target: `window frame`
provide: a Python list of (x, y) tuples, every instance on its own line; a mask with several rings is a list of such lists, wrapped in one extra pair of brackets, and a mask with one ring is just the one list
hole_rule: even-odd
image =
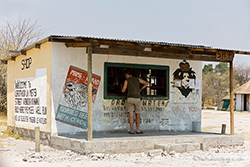
[(104, 95), (104, 99), (126, 99), (126, 97), (122, 96), (108, 96), (107, 92), (108, 78), (108, 71), (107, 73), (108, 67), (121, 67), (136, 68), (153, 69), (167, 70), (166, 71), (166, 92), (167, 90), (166, 96), (148, 97), (141, 97), (142, 100), (169, 100), (169, 88), (170, 84), (169, 79), (169, 66), (157, 65), (152, 65), (146, 64), (148, 65), (138, 64), (121, 63), (105, 62), (104, 65), (104, 92), (103, 90)]

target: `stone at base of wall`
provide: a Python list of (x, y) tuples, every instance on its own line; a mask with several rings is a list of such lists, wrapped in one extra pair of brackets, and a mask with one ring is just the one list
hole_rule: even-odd
[[(12, 128), (14, 131), (15, 132), (16, 132), (24, 138), (28, 139), (32, 139), (30, 140), (35, 141), (35, 133), (34, 129), (28, 129), (16, 127), (8, 126), (8, 128)], [(46, 132), (40, 131), (40, 143), (44, 145), (50, 145), (51, 138), (51, 134), (48, 132)]]

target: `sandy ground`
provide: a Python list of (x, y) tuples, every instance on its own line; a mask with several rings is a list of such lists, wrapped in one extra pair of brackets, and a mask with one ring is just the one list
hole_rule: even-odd
[[(53, 149), (47, 146), (41, 146), (41, 153), (34, 153), (34, 141), (16, 140), (12, 138), (5, 138), (7, 139), (0, 138), (0, 167), (96, 167), (138, 167), (148, 167), (152, 166), (156, 167), (171, 166), (186, 167), (193, 166), (197, 167), (204, 166), (250, 166), (250, 113), (246, 112), (238, 113), (240, 112), (235, 112), (235, 134), (240, 134), (245, 136), (246, 140), (244, 146), (238, 146), (227, 148), (213, 148), (208, 151), (199, 151), (183, 153), (182, 154), (176, 153), (159, 156), (150, 157), (144, 153), (122, 154), (98, 154), (87, 156), (81, 155), (67, 150), (65, 151)], [(202, 113), (202, 132), (213, 132), (220, 133), (222, 124), (226, 124), (227, 126), (226, 133), (230, 134), (230, 114), (226, 111), (220, 111), (204, 110)]]

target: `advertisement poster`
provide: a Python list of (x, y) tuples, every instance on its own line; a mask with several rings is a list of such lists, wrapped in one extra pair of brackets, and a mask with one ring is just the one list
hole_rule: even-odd
[(34, 127), (38, 126), (42, 128), (46, 128), (47, 122), (47, 86), (46, 88), (47, 82), (47, 77), (46, 72), (47, 72), (46, 68), (42, 68), (44, 69), (36, 69), (36, 77), (30, 78), (15, 79), (15, 124), (18, 125), (28, 127)]
[[(58, 107), (56, 115), (56, 120), (64, 123), (79, 127), (85, 129), (87, 128), (88, 124), (87, 104), (88, 102), (88, 78), (87, 71), (81, 69), (70, 65), (67, 75)], [(101, 78), (100, 76), (93, 74), (92, 75), (92, 102), (94, 103), (100, 82)]]

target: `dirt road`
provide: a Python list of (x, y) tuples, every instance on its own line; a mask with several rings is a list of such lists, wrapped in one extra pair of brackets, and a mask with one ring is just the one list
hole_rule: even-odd
[[(161, 156), (149, 157), (144, 153), (122, 154), (97, 154), (90, 156), (85, 156), (69, 151), (56, 150), (46, 146), (41, 146), (41, 153), (34, 153), (34, 141), (16, 140), (12, 138), (0, 138), (0, 167), (78, 167), (82, 166), (91, 167), (99, 166), (106, 167), (148, 167), (152, 166), (157, 167), (170, 166), (174, 167), (176, 166), (180, 167), (197, 166), (197, 167), (204, 166), (250, 166), (250, 113), (246, 112), (243, 113), (235, 112), (235, 133), (238, 134), (244, 135), (246, 139), (245, 145), (236, 147), (224, 148), (214, 148), (204, 152), (200, 151), (191, 152), (179, 154), (180, 153), (174, 153)], [(214, 111), (208, 110), (204, 110), (202, 114), (202, 132), (215, 132), (220, 133), (222, 123), (227, 125), (226, 133), (230, 134), (230, 125), (229, 112)]]
[[(225, 111), (207, 110), (203, 110), (202, 115), (202, 128), (201, 130), (205, 132), (212, 132), (221, 133), (221, 130), (222, 124), (226, 124), (226, 134), (230, 134), (230, 113), (229, 111)], [(234, 117), (235, 126), (234, 129), (235, 134), (240, 135), (244, 135), (246, 140), (250, 140), (250, 113), (248, 112), (235, 112)]]

